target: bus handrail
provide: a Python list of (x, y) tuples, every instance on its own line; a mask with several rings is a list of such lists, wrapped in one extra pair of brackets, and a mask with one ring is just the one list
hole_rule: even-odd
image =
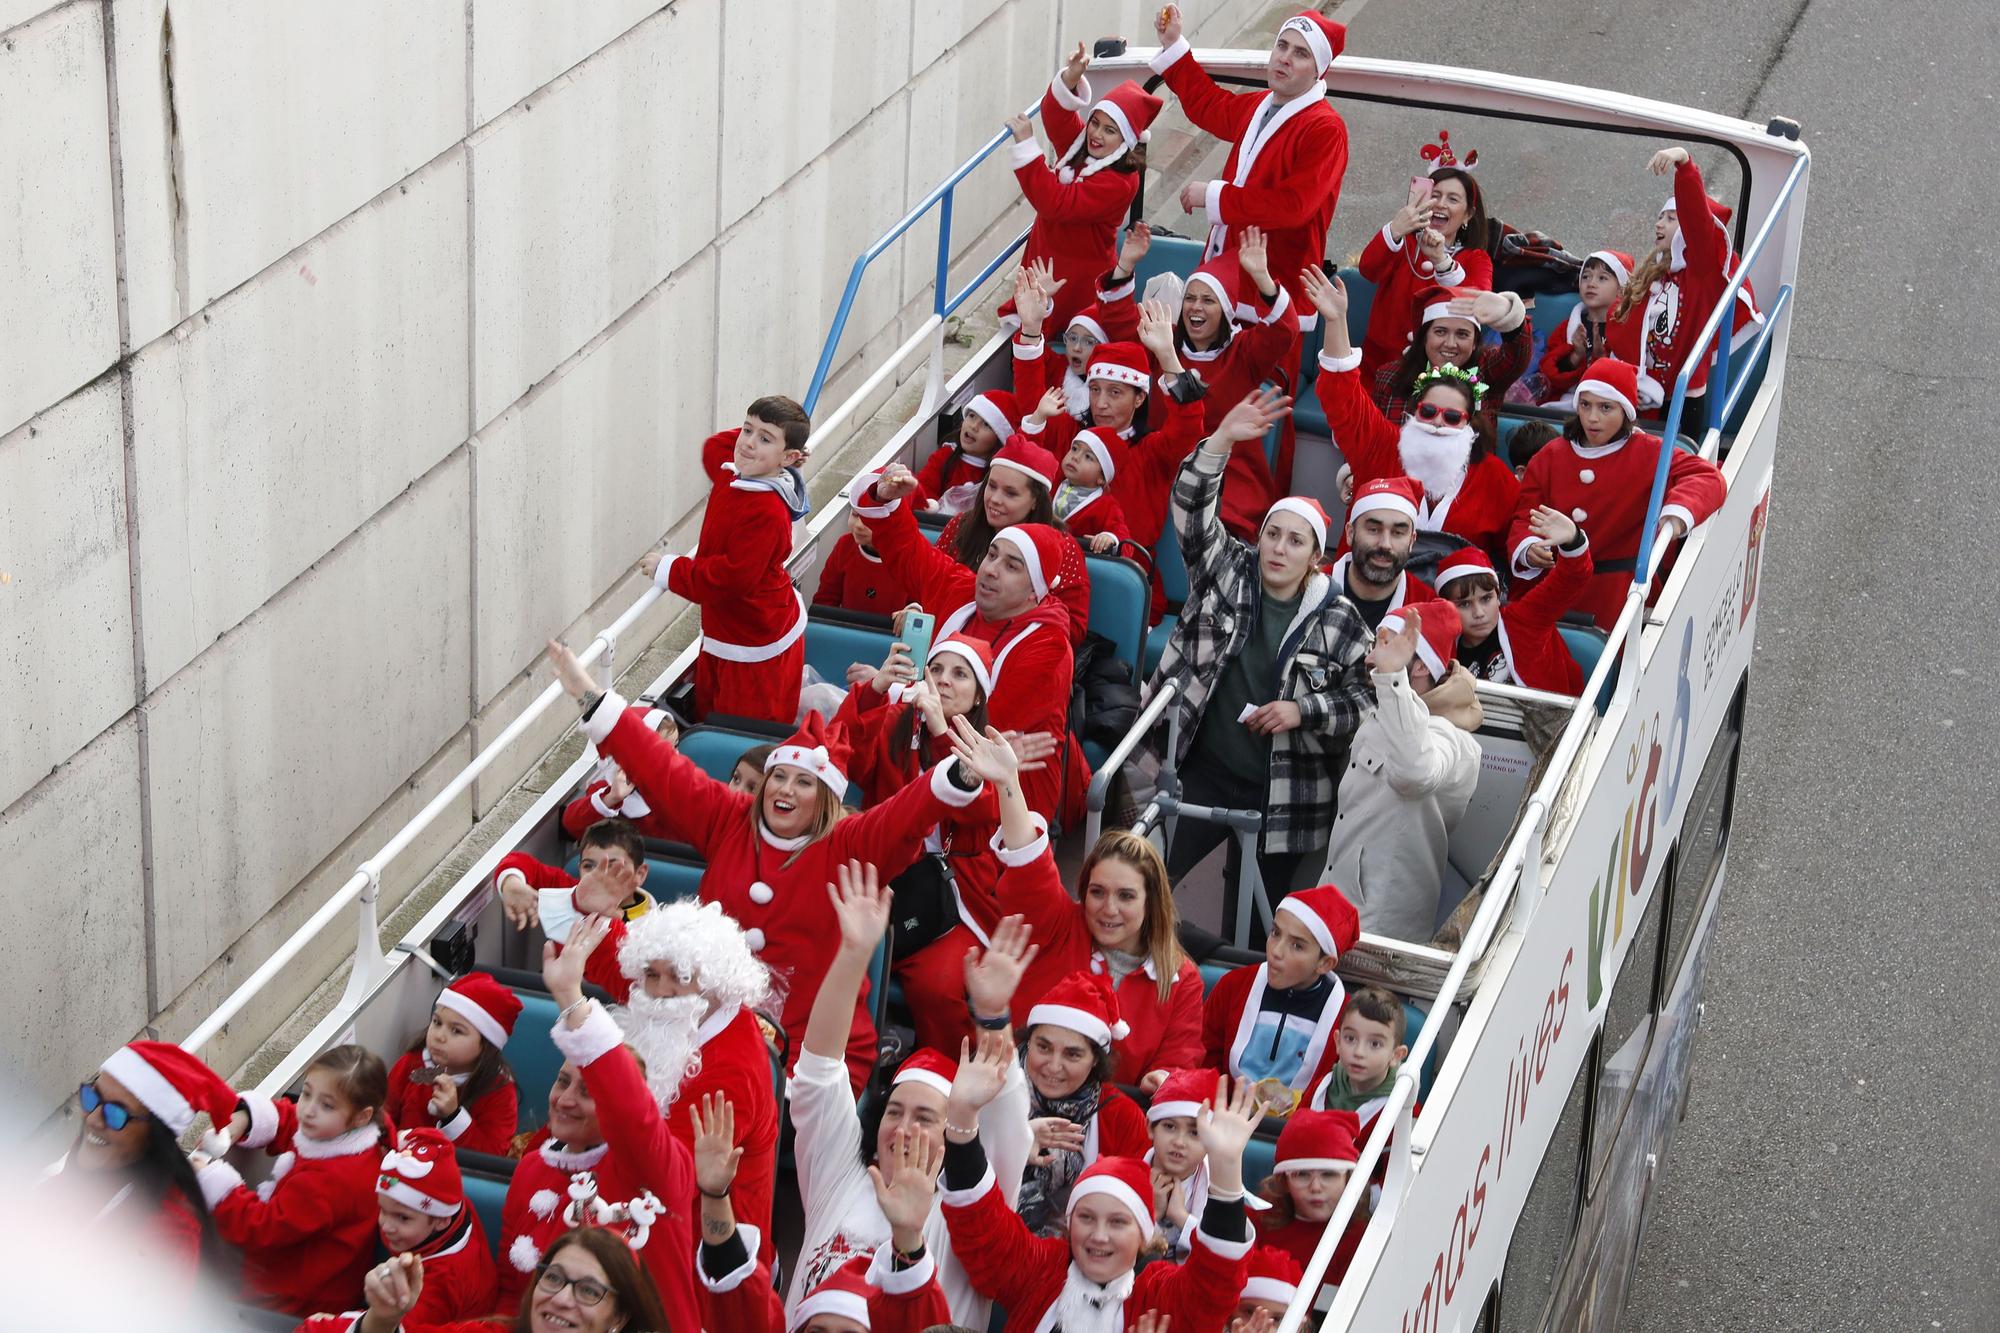
[[(1635, 568), (1643, 576), (1642, 585), (1650, 580), (1650, 555), (1655, 542), (1675, 440), (1679, 437), (1689, 385), (1711, 343), (1715, 345), (1716, 358), (1708, 389), (1710, 403), (1724, 402), (1724, 410), (1712, 413), (1707, 429), (1718, 439), (1736, 400), (1728, 395), (1728, 377), (1732, 339), (1718, 339), (1721, 324), (1731, 317), (1752, 265), (1767, 244), (1805, 174), (1810, 158), (1801, 154), (1793, 166), (1758, 231), (1737, 262), (1736, 269), (1701, 330), (1675, 381), (1658, 463), (1652, 485)], [(1766, 319), (1757, 350), (1776, 328), (1782, 300)], [(1789, 286), (1780, 295), (1789, 297)]]
[[(951, 314), (995, 273), (1025, 239), (1025, 229), (1020, 240), (999, 255), (955, 294), (949, 290), (954, 189), (970, 173), (1013, 137), (1011, 130), (1004, 127), (927, 194), (900, 219), (859, 254), (853, 264), (802, 405), (809, 415), (814, 411), (831, 371), (838, 346), (852, 312), (864, 274), (883, 253), (934, 208), (940, 209), (934, 288), (933, 315), (940, 321)], [(1039, 101), (1021, 112), (1030, 119), (1039, 113)]]

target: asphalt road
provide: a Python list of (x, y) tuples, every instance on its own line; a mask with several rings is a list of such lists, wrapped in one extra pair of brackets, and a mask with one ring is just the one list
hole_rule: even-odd
[[(1622, 89), (1744, 116), (1797, 118), (1815, 158), (1732, 859), (1688, 1115), (1665, 1168), (1627, 1325), (1654, 1333), (1717, 1329), (2000, 1329), (2000, 1088), (2000, 918), (1991, 901), (2000, 849), (2000, 730), (1987, 668), (2000, 658), (2000, 540), (1989, 517), (2000, 503), (1999, 437), (1982, 394), (2000, 385), (2000, 232), (1993, 228), (2000, 6), (1984, 0), (1885, 5), (1857, 0), (1787, 0), (1774, 6), (1703, 0), (1667, 7), (1575, 0), (1490, 0), (1477, 6), (1385, 0), (1364, 7), (1350, 33), (1349, 51), (1480, 66)], [(1506, 176), (1483, 173), (1488, 190), (1505, 196)]]

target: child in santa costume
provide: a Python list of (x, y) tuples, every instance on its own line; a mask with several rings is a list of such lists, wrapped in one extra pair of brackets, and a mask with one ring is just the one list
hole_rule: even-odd
[(1365, 1140), (1385, 1104), (1402, 1062), (1407, 1058), (1406, 1015), (1402, 1002), (1388, 991), (1376, 986), (1357, 990), (1343, 1011), (1337, 1035), (1338, 1061), (1313, 1088), (1309, 1104), (1314, 1111), (1350, 1111), (1356, 1116), (1355, 1142)]
[(908, 603), (910, 594), (907, 583), (900, 571), (885, 562), (874, 546), (872, 536), (864, 522), (850, 511), (847, 532), (836, 542), (820, 572), (812, 605), (855, 611), (862, 611), (889, 616)]
[(792, 724), (796, 717), (804, 663), (805, 605), (784, 566), (792, 548), (792, 525), (809, 511), (801, 464), (811, 427), (804, 409), (787, 397), (771, 396), (753, 401), (740, 430), (716, 432), (703, 445), (703, 464), (712, 484), (695, 551), (682, 555), (647, 555), (641, 565), (659, 587), (702, 608), (702, 649), (696, 664), (695, 697), (699, 711)]
[[(1233, 145), (1219, 180), (1189, 182), (1180, 193), (1184, 213), (1203, 207), (1210, 225), (1204, 258), (1213, 258), (1239, 246), (1248, 227), (1259, 227), (1270, 240), (1270, 270), (1284, 282), (1302, 313), (1303, 295), (1289, 275), (1320, 265), (1348, 160), (1347, 129), (1327, 99), (1324, 75), (1345, 44), (1345, 26), (1308, 9), (1280, 25), (1267, 70), (1267, 93), (1224, 91), (1191, 55), (1177, 4), (1159, 9), (1154, 22), (1161, 49), (1148, 62), (1178, 97), (1189, 121), (1198, 129)], [(1301, 313), (1300, 328), (1310, 331), (1312, 323)]]
[(1377, 705), (1353, 735), (1338, 795), (1339, 809), (1323, 879), (1347, 886), (1364, 932), (1416, 943), (1427, 943), (1434, 933), (1451, 832), (1463, 816), (1478, 785), (1481, 751), (1475, 733), (1483, 718), (1470, 673), (1454, 660), (1460, 620), (1451, 603), (1436, 598), (1407, 605), (1383, 619), (1366, 662)]
[[(1520, 483), (1494, 450), (1489, 416), (1482, 410), (1489, 390), (1475, 373), (1447, 363), (1417, 374), (1409, 413), (1395, 422), (1381, 414), (1363, 389), (1358, 353), (1348, 345), (1345, 329), (1345, 291), (1339, 281), (1313, 272), (1303, 278), (1309, 294), (1329, 320), (1315, 387), (1333, 439), (1358, 486), (1383, 477), (1410, 477), (1423, 486), (1414, 521), (1420, 530), (1450, 533), (1473, 545), (1498, 551), (1513, 514)], [(1432, 287), (1426, 320), (1451, 320), (1449, 292)]]
[[(1214, 1069), (1172, 1070), (1154, 1093), (1145, 1115), (1151, 1143), (1143, 1158), (1152, 1171), (1160, 1238), (1169, 1257), (1186, 1260), (1194, 1245), (1195, 1225), (1205, 1211), (1211, 1180), (1206, 1155), (1199, 1133), (1201, 1109), (1215, 1100), (1220, 1074)], [(1246, 1195), (1246, 1205), (1254, 1210), (1265, 1206), (1255, 1195)]]
[[(846, 791), (847, 742), (816, 714), (766, 761), (766, 781), (756, 797), (730, 790), (632, 719), (616, 693), (603, 693), (563, 645), (550, 643), (550, 654), (564, 688), (583, 706), (584, 731), (601, 752), (617, 760), (655, 807), (669, 811), (679, 838), (693, 845), (707, 862), (700, 886), (701, 902), (714, 902), (745, 928), (750, 947), (789, 987), (780, 1019), (796, 1059), (811, 1000), (836, 950), (824, 888), (835, 865), (861, 857), (896, 875), (916, 859), (932, 826), (978, 799), (981, 783), (956, 765), (941, 765), (879, 806), (845, 818), (840, 802)], [(858, 1001), (852, 1014), (848, 1060), (856, 1087), (865, 1081), (875, 1059), (875, 1032), (869, 1009)]]
[(1089, 777), (1080, 746), (1069, 737), (1068, 720), (1074, 665), (1070, 638), (1074, 617), (1059, 595), (1073, 579), (1085, 582), (1081, 549), (1062, 529), (1039, 523), (1018, 523), (1000, 530), (980, 559), (978, 574), (925, 540), (906, 501), (916, 481), (907, 468), (895, 464), (874, 479), (856, 479), (856, 510), (867, 520), (885, 556), (908, 571), (919, 607), (936, 618), (938, 637), (957, 634), (986, 643), (993, 654), (992, 687), (987, 698), (992, 725), (1026, 735), (1045, 733), (1056, 738), (1060, 749), (1043, 767), (1029, 775), (1030, 801), (1050, 818), (1079, 819)]
[(1423, 320), (1412, 320), (1413, 297), (1427, 287), (1493, 289), (1493, 262), (1487, 249), (1489, 225), (1482, 192), (1471, 173), (1479, 154), (1468, 151), (1462, 161), (1450, 144), (1448, 132), (1441, 132), (1437, 143), (1425, 143), (1419, 151), (1431, 189), (1412, 188), (1410, 201), (1368, 242), (1357, 262), (1360, 273), (1376, 288), (1360, 353), (1360, 367), (1368, 383), (1379, 369), (1398, 360)]
[[(377, 1185), (379, 1243), (373, 1258), (378, 1265), (397, 1255), (412, 1255), (421, 1261), (424, 1278), (418, 1298), (407, 1313), (408, 1324), (437, 1324), (485, 1316), (496, 1307), (497, 1278), (487, 1239), (475, 1212), (466, 1206), (460, 1170), (452, 1143), (434, 1128), (402, 1130), (393, 1149), (382, 1157)], [(364, 1310), (340, 1315), (311, 1318), (300, 1325), (299, 1333), (349, 1333), (363, 1323)]]
[(1262, 963), (1233, 969), (1218, 981), (1204, 1003), (1203, 1037), (1207, 1067), (1254, 1081), (1275, 1081), (1300, 1099), (1335, 1065), (1334, 1031), (1346, 994), (1334, 967), (1358, 939), (1359, 925), (1356, 909), (1335, 885), (1326, 884), (1289, 894), (1276, 905)]
[(1114, 1036), (1113, 1082), (1140, 1083), (1152, 1072), (1200, 1064), (1201, 975), (1178, 945), (1176, 909), (1164, 864), (1149, 842), (1123, 829), (1104, 833), (1085, 860), (1073, 899), (1056, 868), (1045, 820), (1027, 806), (1018, 756), (994, 729), (981, 736), (961, 721), (954, 727), (961, 761), (996, 787), (1002, 822), (995, 849), (1003, 868), (998, 889), (1001, 911), (1023, 915), (1031, 928), (1038, 953), (1013, 1008), (1017, 1023), (1029, 1023), (1039, 998), (1064, 979), (1080, 972), (1106, 980), (1115, 998), (1115, 1016), (1126, 1032)]
[[(196, 1156), (196, 1174), (220, 1235), (243, 1251), (242, 1287), (248, 1301), (298, 1317), (352, 1306), (373, 1252), (378, 1220), (375, 1187), (382, 1150), (382, 1115), (388, 1074), (380, 1059), (359, 1046), (345, 1045), (328, 1050), (305, 1069), (298, 1100), (269, 1098), (254, 1091), (242, 1093), (225, 1137), (211, 1133)], [(276, 1158), (270, 1179), (253, 1189), (220, 1153), (232, 1147), (261, 1148)]]
[(1066, 1237), (1037, 1237), (1005, 1203), (996, 1174), (975, 1135), (978, 1121), (951, 1120), (945, 1129), (944, 1212), (959, 1255), (976, 1287), (1006, 1307), (1010, 1327), (1068, 1333), (1105, 1333), (1132, 1328), (1143, 1313), (1156, 1311), (1178, 1333), (1221, 1333), (1237, 1305), (1251, 1242), (1241, 1171), (1243, 1149), (1263, 1114), (1248, 1084), (1218, 1088), (1212, 1103), (1200, 1110), (1198, 1132), (1210, 1173), (1207, 1197), (1186, 1263), (1156, 1261), (1135, 1272), (1139, 1255), (1155, 1238), (1152, 1170), (1136, 1157), (1102, 1157), (1078, 1178), (1068, 1196)]
[(1303, 1276), (1303, 1266), (1288, 1253), (1273, 1246), (1259, 1244), (1254, 1246), (1248, 1258), (1248, 1274), (1236, 1312), (1236, 1320), (1253, 1320), (1260, 1314), (1267, 1316), (1274, 1327), (1295, 1298)]
[[(1535, 511), (1544, 506), (1566, 513), (1587, 537), (1593, 556), (1593, 575), (1573, 603), (1607, 631), (1613, 626), (1632, 582), (1649, 500), (1664, 444), (1659, 437), (1635, 429), (1638, 407), (1637, 369), (1628, 363), (1603, 358), (1591, 365), (1578, 385), (1576, 414), (1564, 427), (1564, 437), (1540, 450), (1526, 467), (1507, 543), (1516, 595), (1557, 565), (1557, 545), (1533, 532), (1528, 524)], [(1677, 541), (1712, 514), (1724, 500), (1725, 483), (1719, 468), (1695, 454), (1674, 447), (1669, 454), (1666, 488), (1660, 513), (1660, 540)], [(1671, 565), (1662, 564), (1662, 581)]]
[[(1091, 60), (1081, 41), (1043, 95), (1041, 111), (1044, 128), (1058, 152), (1057, 165), (1050, 167), (1027, 116), (1014, 116), (1007, 121), (1015, 141), (1009, 158), (1023, 196), (1036, 215), (1023, 256), (1024, 265), (1047, 263), (1056, 286), (1054, 316), (1063, 324), (1087, 303), (1091, 280), (1108, 266), (1116, 247), (1117, 230), (1131, 209), (1145, 171), (1145, 140), (1163, 101), (1127, 79), (1097, 100), (1085, 72)], [(1004, 321), (1013, 311), (1005, 303), (998, 312)]]
[(735, 1213), (763, 1237), (763, 1261), (774, 1262), (772, 1216), (780, 1130), (778, 1100), (772, 1084), (771, 1054), (757, 1013), (773, 1006), (770, 970), (750, 948), (743, 929), (714, 903), (669, 902), (626, 928), (615, 950), (617, 966), (630, 985), (624, 1016), (625, 1041), (643, 1060), (646, 1081), (673, 1137), (693, 1152), (694, 1130), (688, 1109), (718, 1095), (735, 1107), (730, 1120), (738, 1156), (731, 1189)]
[(1456, 608), (1462, 621), (1456, 656), (1475, 678), (1575, 696), (1584, 686), (1583, 672), (1561, 637), (1558, 625), (1593, 575), (1593, 561), (1587, 538), (1567, 515), (1543, 505), (1529, 516), (1529, 530), (1536, 538), (1553, 543), (1559, 557), (1550, 575), (1535, 582), (1523, 595), (1502, 603), (1499, 574), (1486, 552), (1470, 547), (1442, 558), (1438, 570), (1439, 594)]
[[(1259, 1246), (1270, 1246), (1290, 1256), (1302, 1269), (1310, 1263), (1358, 1160), (1355, 1117), (1352, 1112), (1305, 1109), (1290, 1116), (1278, 1138), (1273, 1173), (1258, 1187), (1258, 1194), (1269, 1207), (1253, 1214)], [(1367, 1224), (1367, 1207), (1357, 1207), (1326, 1271), (1314, 1307), (1324, 1311), (1334, 1289), (1342, 1279)]]
[[(977, 487), (972, 505), (949, 520), (932, 547), (934, 554), (949, 557), (966, 571), (976, 571), (998, 533), (1019, 523), (1063, 527), (1054, 512), (1053, 495), (1060, 469), (1055, 457), (1029, 434), (1017, 434), (998, 452)], [(1089, 583), (1080, 548), (1073, 541), (1060, 550), (1050, 588), (1069, 612), (1067, 635), (1072, 644), (1081, 643), (1089, 621)], [(907, 550), (897, 564), (907, 579), (922, 588), (924, 557), (909, 560)], [(1054, 412), (1053, 397), (1046, 395), (1036, 413)], [(1034, 430), (1044, 417), (1031, 414), (1024, 422), (1025, 430)], [(873, 514), (864, 512), (863, 517), (874, 529)]]
[(510, 923), (521, 930), (538, 924), (547, 939), (561, 946), (575, 920), (599, 914), (613, 920), (613, 952), (599, 955), (587, 980), (606, 989), (622, 1004), (631, 986), (617, 967), (613, 954), (624, 927), (654, 909), (654, 899), (642, 888), (647, 866), (643, 842), (634, 828), (621, 819), (605, 819), (587, 829), (579, 843), (578, 876), (517, 851), (504, 856), (495, 871), (495, 883)]
[(1057, 520), (1092, 553), (1110, 555), (1133, 538), (1120, 505), (1109, 489), (1129, 448), (1124, 440), (1112, 433), (1087, 428), (1076, 433), (1061, 461), (1061, 479), (1051, 499)]
[[(1130, 342), (1136, 338), (1138, 311), (1130, 301), (1118, 301), (1101, 289), (1095, 299), (1071, 316), (1066, 324), (1056, 324), (1057, 335), (1052, 341), (1044, 337), (1057, 293), (1047, 290), (1055, 281), (1045, 265), (1026, 265), (1016, 271), (1013, 284), (1013, 319), (1020, 323), (1010, 347), (1015, 388), (1013, 398), (1024, 412), (1051, 388), (1062, 393), (1064, 415), (1081, 424), (1090, 421), (1095, 394), (1087, 377), (1090, 359), (1097, 347), (1110, 342)], [(1135, 234), (1151, 235), (1145, 223), (1136, 221), (1127, 232), (1126, 246), (1131, 246)]]
[(424, 1038), (398, 1059), (390, 1071), (386, 1112), (396, 1129), (433, 1128), (463, 1150), (503, 1155), (517, 1130), (518, 1100), (514, 1079), (502, 1053), (522, 1007), (514, 992), (485, 972), (471, 972), (448, 985), (438, 996)]
[[(667, 838), (653, 811), (615, 762), (601, 758), (585, 780), (581, 793), (565, 807), (562, 821), (564, 832), (571, 840), (581, 840), (590, 827), (602, 820), (615, 818), (627, 821), (642, 836)], [(682, 728), (681, 720), (670, 710), (643, 696), (635, 705), (644, 723), (670, 743), (677, 744)]]
[(1543, 384), (1536, 402), (1569, 410), (1585, 368), (1599, 358), (1607, 356), (1636, 363), (1638, 359), (1639, 321), (1633, 318), (1617, 319), (1614, 314), (1635, 271), (1632, 255), (1607, 249), (1591, 252), (1578, 272), (1579, 300), (1561, 328), (1550, 334), (1539, 368)]
[[(999, 1194), (1011, 1209), (1030, 1147), (1027, 1086), (1008, 1039), (1008, 1012), (1028, 949), (1027, 933), (1017, 921), (996, 932), (993, 947), (969, 955), (965, 969), (967, 1000), (982, 1034), (977, 1055), (961, 1044), (958, 1061), (927, 1047), (910, 1054), (890, 1078), (877, 1125), (864, 1124), (840, 1057), (845, 1020), (890, 920), (890, 895), (871, 865), (843, 865), (829, 894), (838, 919), (838, 950), (815, 998), (803, 1048), (788, 1088), (800, 1190), (805, 1213), (803, 1239), (787, 1300), (795, 1320), (802, 1300), (842, 1266), (893, 1241), (899, 1225), (873, 1176), (890, 1175), (910, 1136), (923, 1140), (934, 1160), (945, 1125), (975, 1123), (978, 1111), (964, 1102), (968, 1086), (978, 1082), (986, 1115), (979, 1133), (1005, 1181)], [(919, 1229), (926, 1252), (933, 1258), (955, 1324), (985, 1328), (991, 1303), (971, 1286), (943, 1220), (925, 1194)], [(911, 1248), (907, 1234), (896, 1247)]]
[[(962, 408), (957, 440), (948, 447), (941, 445), (933, 451), (919, 472), (920, 508), (956, 514), (969, 507), (990, 463), (1005, 441), (1017, 433), (1019, 420), (1028, 408), (1006, 390), (990, 389), (976, 395)], [(850, 530), (860, 542), (868, 542), (866, 526), (851, 518)]]

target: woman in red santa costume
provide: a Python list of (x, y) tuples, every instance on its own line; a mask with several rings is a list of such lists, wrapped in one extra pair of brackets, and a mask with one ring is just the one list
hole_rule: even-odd
[[(1096, 100), (1086, 73), (1091, 58), (1080, 41), (1043, 96), (1041, 110), (1044, 128), (1060, 156), (1051, 168), (1025, 115), (1007, 120), (1014, 139), (1010, 160), (1023, 196), (1036, 215), (1023, 256), (1023, 264), (1048, 263), (1056, 288), (1054, 316), (1063, 327), (1087, 303), (1091, 281), (1109, 266), (1116, 247), (1117, 230), (1131, 208), (1146, 168), (1144, 141), (1163, 101), (1127, 79)], [(1011, 302), (999, 308), (1003, 321), (1012, 314)]]
[[(814, 712), (799, 733), (770, 754), (763, 789), (754, 797), (714, 780), (630, 716), (621, 697), (601, 692), (566, 647), (551, 641), (549, 653), (565, 689), (583, 705), (584, 731), (601, 752), (617, 761), (657, 809), (671, 811), (674, 827), (707, 861), (699, 893), (744, 926), (750, 946), (788, 987), (780, 1020), (796, 1058), (811, 1002), (836, 948), (831, 913), (823, 892), (834, 866), (851, 858), (867, 859), (894, 875), (912, 864), (932, 827), (978, 800), (981, 783), (956, 764), (941, 764), (882, 804), (843, 819), (847, 742)], [(865, 1003), (856, 1003), (850, 1028), (849, 1065), (856, 1087), (865, 1081), (875, 1059), (875, 1028)]]
[[(1060, 468), (1055, 457), (1031, 436), (1017, 433), (1001, 448), (977, 486), (973, 504), (950, 519), (932, 547), (937, 554), (947, 555), (966, 571), (976, 571), (998, 533), (1017, 524), (1041, 524), (1068, 531), (1055, 514), (1053, 499)], [(1068, 636), (1072, 644), (1081, 642), (1089, 620), (1089, 585), (1081, 549), (1062, 548), (1052, 589), (1069, 612)], [(912, 552), (904, 548), (900, 557), (885, 547), (885, 554), (907, 570)], [(1023, 425), (1035, 430), (1044, 417), (1030, 414)], [(1053, 404), (1046, 394), (1036, 413), (1050, 410)], [(885, 535), (876, 529), (878, 546)]]
[[(1363, 389), (1357, 353), (1349, 346), (1345, 329), (1346, 294), (1340, 281), (1315, 272), (1301, 275), (1311, 298), (1329, 320), (1315, 386), (1333, 437), (1358, 486), (1385, 477), (1410, 477), (1421, 483), (1425, 492), (1415, 519), (1419, 531), (1448, 532), (1473, 545), (1498, 551), (1513, 516), (1519, 485), (1513, 474), (1494, 452), (1488, 418), (1482, 409), (1488, 387), (1475, 375), (1447, 362), (1417, 376), (1410, 413), (1396, 423), (1381, 415)], [(1445, 318), (1449, 311), (1441, 304), (1433, 318)]]
[(1157, 1261), (1136, 1272), (1138, 1257), (1155, 1236), (1152, 1170), (1138, 1157), (1103, 1157), (1079, 1177), (1068, 1194), (1066, 1237), (1037, 1237), (1004, 1202), (996, 1173), (976, 1138), (978, 1117), (945, 1126), (944, 1213), (960, 1257), (976, 1286), (1006, 1308), (1011, 1327), (1043, 1333), (1110, 1333), (1135, 1327), (1141, 1315), (1152, 1311), (1170, 1321), (1175, 1333), (1221, 1333), (1239, 1303), (1251, 1241), (1242, 1176), (1242, 1151), (1264, 1114), (1248, 1084), (1239, 1083), (1232, 1091), (1225, 1079), (1197, 1121), (1210, 1175), (1208, 1195), (1188, 1259), (1181, 1263)]
[(715, 433), (703, 444), (702, 461), (712, 484), (695, 551), (682, 555), (647, 554), (640, 567), (661, 588), (702, 608), (702, 650), (696, 663), (695, 696), (699, 711), (789, 723), (795, 720), (803, 676), (806, 609), (784, 566), (792, 547), (792, 525), (810, 509), (799, 465), (804, 461), (811, 424), (803, 408), (787, 397), (768, 396), (751, 403), (741, 429)]
[(518, 1100), (514, 1079), (503, 1053), (522, 1005), (513, 992), (485, 972), (470, 972), (440, 991), (423, 1039), (398, 1059), (390, 1071), (386, 1113), (398, 1130), (430, 1126), (463, 1150), (503, 1155), (517, 1130)]
[(78, 1088), (79, 1126), (71, 1147), (46, 1179), (47, 1198), (60, 1200), (134, 1249), (158, 1256), (187, 1278), (190, 1292), (197, 1275), (212, 1270), (224, 1251), (194, 1171), (178, 1143), (202, 1111), (217, 1125), (228, 1123), (237, 1103), (235, 1091), (197, 1056), (169, 1043), (137, 1040), (118, 1049)]
[[(1628, 363), (1602, 358), (1589, 367), (1577, 389), (1575, 414), (1565, 426), (1563, 436), (1538, 451), (1525, 470), (1507, 542), (1516, 596), (1558, 563), (1558, 546), (1530, 529), (1531, 516), (1544, 505), (1566, 514), (1588, 538), (1595, 573), (1572, 604), (1606, 630), (1613, 627), (1633, 578), (1650, 495), (1664, 445), (1659, 437), (1635, 429), (1638, 407), (1637, 369)], [(1694, 454), (1674, 447), (1670, 452), (1658, 539), (1677, 542), (1721, 506), (1726, 484), (1718, 467)]]
[(1470, 172), (1477, 162), (1477, 151), (1467, 152), (1462, 161), (1450, 144), (1448, 131), (1441, 131), (1437, 142), (1425, 144), (1418, 152), (1428, 174), (1412, 186), (1410, 201), (1367, 244), (1358, 260), (1359, 271), (1375, 288), (1359, 363), (1368, 383), (1379, 369), (1397, 360), (1422, 320), (1412, 322), (1413, 297), (1430, 286), (1492, 290), (1493, 262), (1487, 247), (1489, 226), (1483, 193)]

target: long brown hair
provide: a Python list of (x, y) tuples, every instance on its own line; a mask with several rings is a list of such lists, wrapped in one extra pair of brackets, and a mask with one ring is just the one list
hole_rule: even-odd
[(1671, 252), (1669, 246), (1654, 249), (1636, 266), (1611, 316), (1613, 320), (1625, 320), (1636, 309), (1643, 310), (1654, 283), (1666, 278), (1671, 271)]
[[(1143, 171), (1147, 165), (1147, 143), (1142, 142), (1128, 146), (1123, 154), (1106, 168), (1122, 174), (1131, 174)], [(1087, 135), (1079, 135), (1079, 140), (1074, 149), (1059, 165), (1081, 168), (1088, 153)], [(1083, 120), (1087, 132), (1089, 115), (1095, 112), (1094, 107), (1085, 113)]]
[[(985, 516), (984, 499), (991, 468), (978, 484), (978, 490), (970, 507), (958, 515), (950, 554), (963, 566), (976, 571), (997, 533)], [(1030, 479), (1028, 484), (1034, 500), (1030, 513), (1020, 522), (1045, 524), (1065, 533), (1066, 527), (1054, 512), (1052, 491)]]
[(624, 1320), (620, 1326), (624, 1333), (669, 1333), (667, 1316), (650, 1273), (621, 1238), (607, 1229), (587, 1226), (564, 1233), (549, 1248), (535, 1268), (535, 1279), (525, 1289), (514, 1326), (518, 1332), (531, 1328), (532, 1306), (541, 1274), (567, 1248), (581, 1248), (600, 1264)]
[(1178, 918), (1171, 885), (1162, 856), (1147, 839), (1130, 830), (1111, 830), (1104, 833), (1087, 856), (1077, 880), (1079, 902), (1086, 896), (1092, 873), (1104, 860), (1116, 861), (1139, 871), (1144, 889), (1145, 915), (1141, 938), (1144, 954), (1153, 965), (1159, 1002), (1168, 1003), (1174, 981), (1184, 959), (1177, 932)]
[(1491, 258), (1493, 239), (1482, 191), (1472, 176), (1461, 168), (1452, 167), (1438, 169), (1429, 175), (1434, 184), (1446, 181), (1458, 181), (1466, 193), (1468, 210), (1466, 219), (1452, 240), (1459, 247), (1486, 252)]
[[(782, 864), (787, 869), (817, 842), (829, 834), (847, 811), (841, 800), (824, 782), (814, 775), (813, 780), (820, 797), (813, 822), (807, 832), (807, 841), (789, 854)], [(762, 789), (760, 789), (749, 809), (748, 833), (754, 850), (762, 838)]]

